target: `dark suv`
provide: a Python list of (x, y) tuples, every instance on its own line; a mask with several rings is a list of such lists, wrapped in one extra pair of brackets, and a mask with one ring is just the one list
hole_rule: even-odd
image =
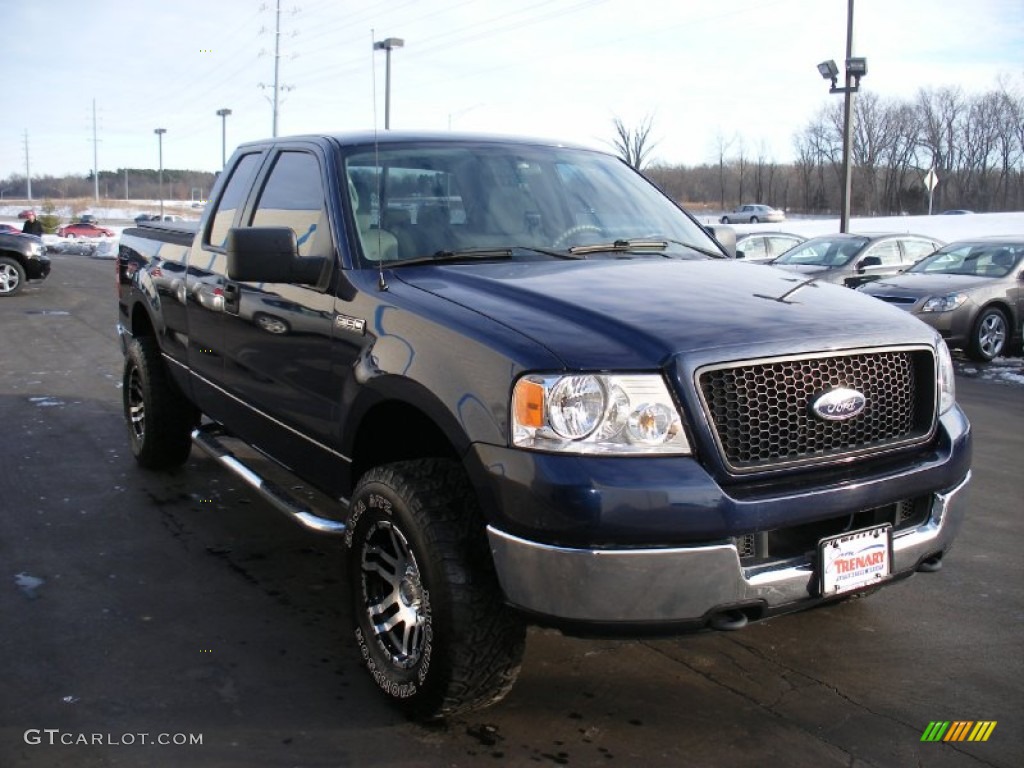
[(45, 252), (45, 247), (40, 237), (18, 233), (14, 234), (0, 233), (0, 297), (17, 295), (23, 287), (26, 280), (43, 280), (50, 274), (51, 263)]
[(885, 277), (890, 277), (908, 268), (945, 244), (934, 238), (912, 234), (880, 233), (851, 234), (846, 233), (815, 237), (788, 251), (770, 263), (775, 266), (826, 282), (853, 287)]

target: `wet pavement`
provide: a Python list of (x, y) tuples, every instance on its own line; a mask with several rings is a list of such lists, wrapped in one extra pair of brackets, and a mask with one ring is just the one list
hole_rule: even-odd
[[(756, 624), (740, 632), (642, 640), (582, 640), (531, 629), (521, 680), (503, 703), (471, 716), (430, 728), (407, 722), (385, 704), (357, 662), (348, 624), (339, 545), (288, 522), (203, 455), (171, 474), (144, 472), (131, 459), (122, 421), (113, 262), (55, 254), (52, 278), (0, 303), (0, 668), (0, 766), (547, 766), (1018, 766), (1024, 759), (1024, 560), (1019, 553), (1024, 534), (1024, 387), (1003, 373), (1020, 371), (1019, 357), (982, 367), (960, 361), (959, 396), (974, 424), (976, 443), (971, 515), (942, 571), (916, 576), (866, 599)], [(921, 742), (930, 721), (997, 721), (986, 742)]]

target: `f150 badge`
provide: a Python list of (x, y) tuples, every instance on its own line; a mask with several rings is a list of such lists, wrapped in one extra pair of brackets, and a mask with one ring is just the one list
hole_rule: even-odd
[(865, 409), (867, 402), (865, 396), (858, 391), (847, 388), (836, 388), (821, 395), (811, 403), (812, 412), (820, 419), (828, 421), (841, 421), (851, 419), (858, 415)]

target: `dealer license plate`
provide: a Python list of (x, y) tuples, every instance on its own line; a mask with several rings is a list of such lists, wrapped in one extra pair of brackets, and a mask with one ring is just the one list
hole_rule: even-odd
[(822, 596), (831, 596), (870, 586), (888, 578), (891, 573), (892, 547), (891, 524), (875, 527), (825, 538), (819, 541), (820, 584)]

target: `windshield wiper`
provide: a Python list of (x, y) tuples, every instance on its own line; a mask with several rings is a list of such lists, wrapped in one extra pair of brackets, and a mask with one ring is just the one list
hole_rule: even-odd
[(423, 256), (392, 262), (387, 262), (386, 266), (401, 266), (462, 260), (487, 259), (500, 259), (511, 258), (516, 251), (526, 251), (550, 256), (561, 259), (577, 259), (582, 257), (570, 252), (534, 246), (525, 246), (516, 245), (499, 248), (491, 247), (470, 248), (457, 250), (440, 250), (428, 256)]
[(668, 241), (664, 240), (632, 239), (622, 239), (607, 243), (593, 244), (573, 246), (567, 249), (569, 254), (576, 255), (605, 252), (624, 252), (649, 249), (662, 250), (668, 246)]
[(430, 255), (417, 257), (386, 263), (389, 266), (402, 266), (431, 263), (481, 259), (496, 259), (511, 258), (513, 254), (513, 248), (471, 248), (459, 250), (439, 250)]

